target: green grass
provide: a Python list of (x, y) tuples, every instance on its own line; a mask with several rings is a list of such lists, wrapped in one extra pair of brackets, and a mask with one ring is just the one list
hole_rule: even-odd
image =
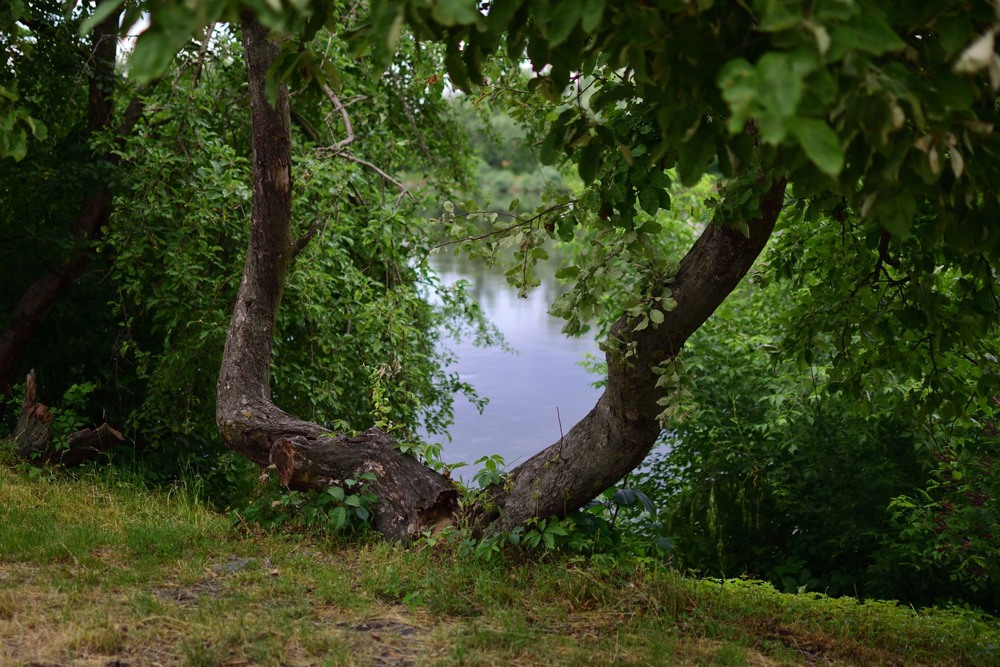
[(449, 547), (403, 549), (371, 540), (336, 544), (298, 536), (240, 532), (227, 519), (204, 508), (190, 488), (158, 493), (111, 471), (83, 479), (59, 478), (0, 468), (0, 665), (102, 665), (117, 659), (128, 664), (197, 665), (509, 664), (528, 665), (977, 665), (1000, 664), (1000, 626), (995, 620), (959, 610), (914, 610), (894, 604), (779, 593), (766, 584), (737, 580), (720, 582), (685, 578), (665, 568), (641, 562), (601, 563), (549, 554), (512, 554), (495, 563), (460, 558)]

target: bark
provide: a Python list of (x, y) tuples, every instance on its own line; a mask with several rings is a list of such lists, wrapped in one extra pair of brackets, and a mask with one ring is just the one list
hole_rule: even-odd
[(697, 330), (736, 287), (767, 243), (782, 207), (785, 187), (783, 180), (774, 183), (760, 201), (761, 216), (749, 223), (749, 238), (732, 228), (710, 225), (683, 259), (671, 288), (677, 304), (659, 327), (633, 332), (634, 322), (624, 316), (616, 322), (610, 335), (635, 344), (635, 355), (627, 358), (618, 351), (608, 351), (608, 386), (594, 408), (560, 440), (514, 469), (503, 489), (497, 491), (484, 503), (477, 522), (489, 530), (508, 530), (534, 517), (563, 516), (581, 507), (637, 467), (649, 453), (662, 430), (658, 421), (660, 392), (655, 386), (657, 377), (650, 368), (675, 356), (692, 333)]
[[(264, 467), (274, 466), (285, 486), (296, 489), (325, 488), (363, 472), (373, 471), (377, 477), (373, 490), (380, 500), (372, 513), (376, 529), (388, 538), (403, 541), (456, 511), (456, 492), (450, 481), (398, 452), (390, 438), (374, 428), (355, 437), (337, 435), (281, 411), (270, 401), (269, 374), (272, 338), (286, 271), (295, 248), (290, 235), (291, 162), (288, 92), (280, 85), (273, 107), (264, 93), (266, 74), (278, 51), (253, 15), (243, 15), (243, 27), (251, 103), (253, 155), (253, 205), (250, 240), (243, 277), (228, 335), (217, 390), (217, 423), (226, 445)], [(557, 442), (512, 471), (506, 484), (479, 501), (474, 518), (480, 527), (490, 531), (509, 529), (535, 517), (564, 516), (591, 500), (641, 463), (660, 435), (657, 378), (651, 367), (673, 357), (742, 279), (767, 242), (782, 207), (785, 185), (781, 180), (772, 184), (761, 199), (761, 217), (749, 222), (749, 238), (728, 227), (709, 226), (683, 260), (671, 288), (677, 304), (659, 327), (633, 332), (634, 323), (625, 317), (615, 324), (612, 334), (634, 347), (634, 355), (608, 352), (609, 376), (607, 389), (591, 412)]]
[[(0, 333), (0, 394), (9, 395), (13, 383), (19, 373), (19, 367), (27, 345), (58, 301), (82, 275), (89, 261), (89, 245), (99, 234), (111, 215), (112, 197), (105, 186), (101, 186), (84, 196), (78, 215), (72, 224), (72, 233), (79, 246), (68, 257), (51, 267), (48, 272), (28, 287), (15, 308), (7, 328)], [(90, 132), (98, 132), (109, 125), (113, 109), (112, 89), (117, 48), (117, 35), (120, 9), (94, 28), (88, 94), (87, 125)]]
[(99, 454), (124, 441), (122, 435), (116, 430), (105, 423), (94, 429), (86, 428), (69, 435), (64, 446), (54, 446), (52, 442), (51, 425), (53, 416), (48, 407), (38, 401), (36, 380), (34, 370), (27, 375), (25, 397), (14, 434), (15, 450), (18, 456), (35, 465), (59, 465), (65, 467), (74, 467), (94, 458)]
[(277, 408), (270, 400), (269, 375), (272, 338), (286, 273), (294, 249), (291, 237), (291, 171), (290, 118), (287, 89), (279, 84), (273, 106), (265, 91), (266, 74), (279, 49), (267, 39), (267, 33), (252, 14), (244, 13), (242, 20), (251, 109), (253, 156), (253, 202), (250, 240), (241, 284), (228, 333), (217, 389), (217, 423), (225, 445), (262, 466), (274, 465), (283, 484), (294, 489), (322, 489), (369, 471), (377, 477), (371, 489), (380, 499), (372, 511), (374, 527), (390, 540), (405, 541), (453, 512), (458, 495), (451, 481), (396, 450), (394, 441), (376, 428), (352, 437), (332, 433), (316, 424), (299, 420)]

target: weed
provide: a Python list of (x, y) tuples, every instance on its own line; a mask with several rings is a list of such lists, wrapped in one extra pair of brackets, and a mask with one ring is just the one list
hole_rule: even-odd
[[(833, 664), (982, 665), (999, 664), (1000, 624), (988, 615), (957, 609), (917, 611), (891, 603), (778, 592), (770, 585), (747, 580), (699, 580), (681, 576), (658, 559), (575, 552), (559, 545), (583, 530), (567, 523), (536, 523), (521, 534), (537, 533), (540, 551), (500, 540), (490, 559), (475, 557), (459, 530), (440, 536), (433, 546), (407, 550), (368, 538), (315, 540), (296, 532), (241, 531), (200, 504), (195, 485), (162, 494), (114, 474), (102, 473), (79, 479), (40, 480), (0, 467), (0, 664), (109, 662), (112, 657), (133, 664), (356, 664), (360, 663), (605, 665), (624, 664)], [(545, 534), (553, 535), (555, 549), (546, 549)], [(550, 530), (562, 525), (567, 535)]]

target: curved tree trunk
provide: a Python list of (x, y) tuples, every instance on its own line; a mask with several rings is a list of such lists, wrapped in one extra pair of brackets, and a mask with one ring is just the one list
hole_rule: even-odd
[(634, 332), (635, 319), (624, 316), (613, 325), (611, 337), (635, 344), (635, 354), (626, 358), (619, 350), (607, 352), (608, 377), (606, 390), (590, 412), (562, 438), (513, 470), (504, 490), (494, 494), (490, 500), (493, 509), (479, 520), (491, 524), (490, 529), (510, 529), (534, 517), (564, 516), (584, 505), (637, 467), (649, 453), (660, 433), (658, 400), (663, 394), (656, 386), (657, 377), (651, 368), (674, 357), (688, 339), (738, 285), (768, 241), (783, 205), (785, 181), (775, 182), (760, 200), (761, 217), (749, 223), (749, 238), (732, 228), (709, 225), (681, 262), (674, 282), (670, 285), (676, 305), (661, 325)]
[[(250, 242), (242, 281), (228, 335), (218, 386), (217, 422), (226, 445), (262, 466), (274, 465), (283, 484), (295, 489), (324, 488), (368, 470), (378, 477), (372, 489), (380, 499), (373, 512), (374, 527), (389, 539), (404, 541), (456, 510), (457, 492), (450, 481), (397, 450), (388, 436), (374, 428), (353, 438), (334, 434), (313, 423), (298, 420), (277, 408), (270, 400), (269, 371), (272, 338), (285, 275), (295, 248), (290, 235), (291, 163), (288, 92), (279, 85), (273, 107), (265, 94), (266, 74), (278, 51), (254, 16), (245, 13), (242, 20), (251, 100), (253, 156), (253, 205)], [(659, 392), (652, 367), (671, 358), (740, 282), (767, 242), (782, 207), (785, 183), (774, 182), (760, 201), (761, 217), (749, 223), (749, 238), (730, 228), (709, 226), (683, 260), (671, 288), (677, 304), (659, 327), (633, 332), (634, 322), (625, 316), (615, 324), (612, 335), (634, 345), (635, 354), (626, 359), (620, 352), (608, 352), (608, 387), (593, 410), (560, 440), (513, 470), (506, 485), (481, 501), (475, 513), (479, 527), (488, 531), (511, 528), (535, 517), (563, 516), (585, 504), (639, 465), (654, 445), (661, 429), (657, 420)]]
[(389, 539), (403, 541), (454, 512), (458, 492), (448, 479), (421, 464), (415, 459), (399, 452), (391, 438), (375, 428), (354, 437), (333, 434), (316, 424), (299, 420), (278, 409), (270, 400), (269, 373), (272, 338), (285, 275), (293, 253), (291, 234), (291, 171), (290, 118), (287, 88), (279, 85), (273, 107), (265, 91), (266, 74), (279, 49), (267, 40), (267, 31), (247, 12), (242, 19), (251, 106), (253, 157), (253, 203), (250, 241), (242, 280), (228, 334), (217, 389), (217, 423), (226, 445), (262, 466), (275, 465), (282, 483), (294, 489), (325, 488), (368, 471), (377, 475), (371, 489), (380, 499), (372, 511), (375, 528)]

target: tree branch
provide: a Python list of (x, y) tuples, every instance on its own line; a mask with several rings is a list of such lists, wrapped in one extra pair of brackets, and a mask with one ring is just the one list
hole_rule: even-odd
[(339, 98), (329, 86), (323, 85), (322, 89), (330, 102), (339, 113), (344, 123), (346, 136), (343, 140), (323, 149), (336, 154), (354, 142), (355, 136), (352, 123), (346, 109)]
[(315, 220), (308, 231), (302, 236), (295, 240), (292, 245), (291, 255), (293, 259), (303, 250), (316, 235), (324, 230), (328, 222), (327, 218)]
[(601, 493), (641, 463), (655, 443), (661, 431), (658, 400), (664, 395), (656, 386), (654, 367), (673, 358), (687, 340), (709, 317), (741, 281), (770, 238), (783, 205), (785, 180), (776, 180), (760, 198), (761, 217), (748, 223), (749, 238), (732, 228), (710, 224), (683, 259), (671, 287), (677, 305), (659, 326), (635, 331), (633, 319), (624, 314), (612, 327), (610, 339), (621, 341), (621, 346), (607, 351), (608, 379), (605, 391), (592, 411), (555, 443), (512, 470), (507, 485), (475, 505), (473, 521), (489, 530), (508, 530), (534, 517), (565, 516)]
[(213, 22), (206, 27), (199, 49), (198, 58), (194, 68), (192, 81), (195, 88), (199, 85), (201, 76), (204, 66), (206, 56), (208, 52), (208, 47), (214, 33), (217, 24)]
[(371, 488), (379, 499), (372, 511), (373, 526), (386, 538), (404, 542), (454, 512), (458, 493), (450, 481), (397, 449), (393, 440), (376, 428), (353, 437), (335, 434), (319, 425), (300, 420), (280, 410), (271, 400), (269, 379), (274, 329), (287, 270), (296, 243), (291, 242), (291, 135), (288, 90), (279, 83), (276, 97), (270, 98), (265, 90), (266, 76), (279, 50), (269, 39), (267, 31), (250, 11), (244, 11), (242, 18), (251, 112), (253, 206), (250, 223), (250, 239), (243, 275), (227, 336), (217, 386), (216, 419), (223, 441), (230, 448), (263, 467), (274, 465), (283, 484), (294, 489), (326, 489), (365, 472), (375, 473)]

